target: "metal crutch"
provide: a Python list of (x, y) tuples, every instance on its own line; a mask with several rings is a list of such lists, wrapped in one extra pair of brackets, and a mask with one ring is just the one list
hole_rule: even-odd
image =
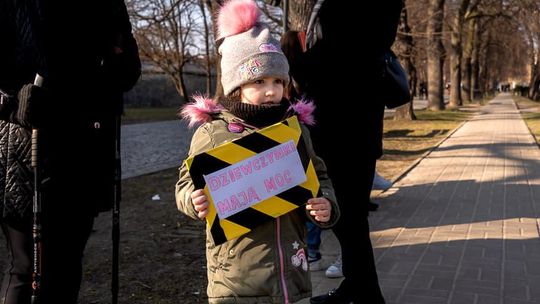
[[(39, 132), (37, 128), (33, 128), (31, 138), (31, 165), (33, 169), (34, 177), (33, 212), (33, 223), (32, 227), (33, 245), (33, 262), (32, 285), (32, 289), (31, 304), (39, 304), (39, 295), (41, 287), (41, 256), (42, 252), (41, 227), (41, 198), (40, 185), (41, 181), (39, 164), (38, 143)], [(43, 77), (38, 74), (35, 75), (34, 85), (41, 87), (43, 84)]]

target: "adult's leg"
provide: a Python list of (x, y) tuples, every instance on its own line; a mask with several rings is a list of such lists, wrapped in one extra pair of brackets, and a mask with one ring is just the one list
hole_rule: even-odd
[(29, 304), (31, 299), (32, 247), (32, 239), (31, 224), (28, 220), (17, 223), (3, 222), (1, 226), (6, 239), (7, 247), (9, 253), (8, 264), (0, 291), (0, 304)]
[(82, 260), (84, 250), (92, 229), (94, 218), (93, 214), (86, 214), (75, 212), (71, 208), (71, 214), (67, 216), (63, 216), (59, 213), (52, 214), (47, 213), (42, 222), (43, 226), (42, 277), (42, 282), (41, 299), (43, 303), (60, 303), (73, 304), (77, 303), (78, 295), (82, 277)]
[(340, 243), (342, 251), (343, 273), (345, 278), (341, 284), (339, 289), (360, 302), (360, 296), (364, 299), (369, 298), (371, 303), (385, 303), (379, 286), (371, 242), (369, 235), (369, 224), (367, 218), (368, 212), (366, 208), (369, 200), (375, 167), (375, 159), (368, 160), (359, 160), (362, 164), (359, 172), (356, 172), (358, 179), (344, 179), (335, 183), (341, 210), (341, 219), (334, 228), (334, 232)]

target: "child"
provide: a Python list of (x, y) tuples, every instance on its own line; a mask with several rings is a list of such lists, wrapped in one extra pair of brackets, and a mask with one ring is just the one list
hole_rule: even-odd
[[(258, 21), (260, 13), (255, 3), (250, 0), (231, 0), (222, 7), (218, 19), (219, 38), (223, 40), (220, 46), (222, 76), (221, 80), (226, 98), (219, 103), (196, 96), (196, 102), (185, 107), (181, 114), (192, 124), (202, 124), (193, 135), (189, 154), (194, 155), (239, 138), (296, 114), (303, 123), (313, 123), (311, 115), (314, 107), (302, 101), (292, 106), (283, 97), (283, 91), (289, 80), (287, 60), (266, 25)], [(336, 222), (339, 215), (331, 183), (322, 160), (315, 155), (307, 129), (302, 125), (302, 139), (305, 143), (307, 152), (312, 160), (319, 179), (323, 196), (308, 200), (305, 208), (298, 208), (269, 222), (263, 223), (244, 235), (219, 245), (213, 243), (207, 230), (207, 264), (208, 284), (207, 291), (209, 303), (293, 303), (311, 295), (311, 286), (306, 257), (306, 217), (321, 227), (330, 227)], [(179, 179), (176, 185), (176, 199), (179, 210), (195, 219), (205, 219), (208, 214), (208, 201), (202, 189), (195, 189), (185, 164), (180, 168)]]

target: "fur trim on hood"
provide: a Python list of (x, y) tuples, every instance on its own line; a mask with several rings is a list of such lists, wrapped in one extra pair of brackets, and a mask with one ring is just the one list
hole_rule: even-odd
[(288, 110), (293, 110), (297, 115), (300, 122), (305, 123), (303, 124), (311, 126), (315, 125), (316, 121), (315, 121), (313, 113), (316, 107), (313, 102), (302, 98), (302, 99), (297, 100), (297, 102), (293, 104), (292, 103)]
[[(200, 95), (194, 95), (193, 98), (194, 102), (186, 104), (181, 110), (180, 115), (183, 119), (187, 121), (190, 128), (196, 126), (201, 125), (212, 120), (212, 116), (225, 110), (224, 107), (212, 99), (208, 97)], [(315, 107), (313, 102), (301, 99), (289, 107), (289, 111), (293, 111), (297, 115), (300, 122), (311, 126), (316, 123), (313, 114)]]
[(224, 110), (222, 106), (206, 96), (198, 95), (194, 95), (193, 98), (194, 102), (186, 104), (182, 109), (180, 115), (184, 120), (188, 121), (188, 125), (190, 128), (197, 125), (201, 125), (212, 120), (212, 115), (220, 112)]

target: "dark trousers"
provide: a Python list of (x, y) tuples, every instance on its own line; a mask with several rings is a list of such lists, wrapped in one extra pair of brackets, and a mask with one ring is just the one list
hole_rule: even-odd
[[(42, 218), (42, 270), (41, 291), (38, 303), (57, 303), (76, 304), (82, 276), (82, 262), (83, 252), (92, 229), (94, 218), (94, 214), (82, 215), (59, 216), (61, 214), (45, 214)], [(32, 225), (31, 220), (19, 221), (13, 221), (5, 220), (1, 226), (6, 238), (9, 255), (8, 264), (0, 292), (0, 304), (30, 304), (31, 294), (33, 252)]]
[(340, 243), (342, 254), (344, 279), (339, 288), (359, 303), (366, 299), (370, 299), (368, 303), (379, 304), (385, 303), (378, 281), (371, 241), (369, 235), (368, 211), (366, 207), (369, 200), (375, 167), (376, 159), (360, 161), (362, 169), (354, 173), (355, 179), (344, 178), (343, 174), (339, 175), (332, 175), (341, 213), (341, 217), (333, 230)]

